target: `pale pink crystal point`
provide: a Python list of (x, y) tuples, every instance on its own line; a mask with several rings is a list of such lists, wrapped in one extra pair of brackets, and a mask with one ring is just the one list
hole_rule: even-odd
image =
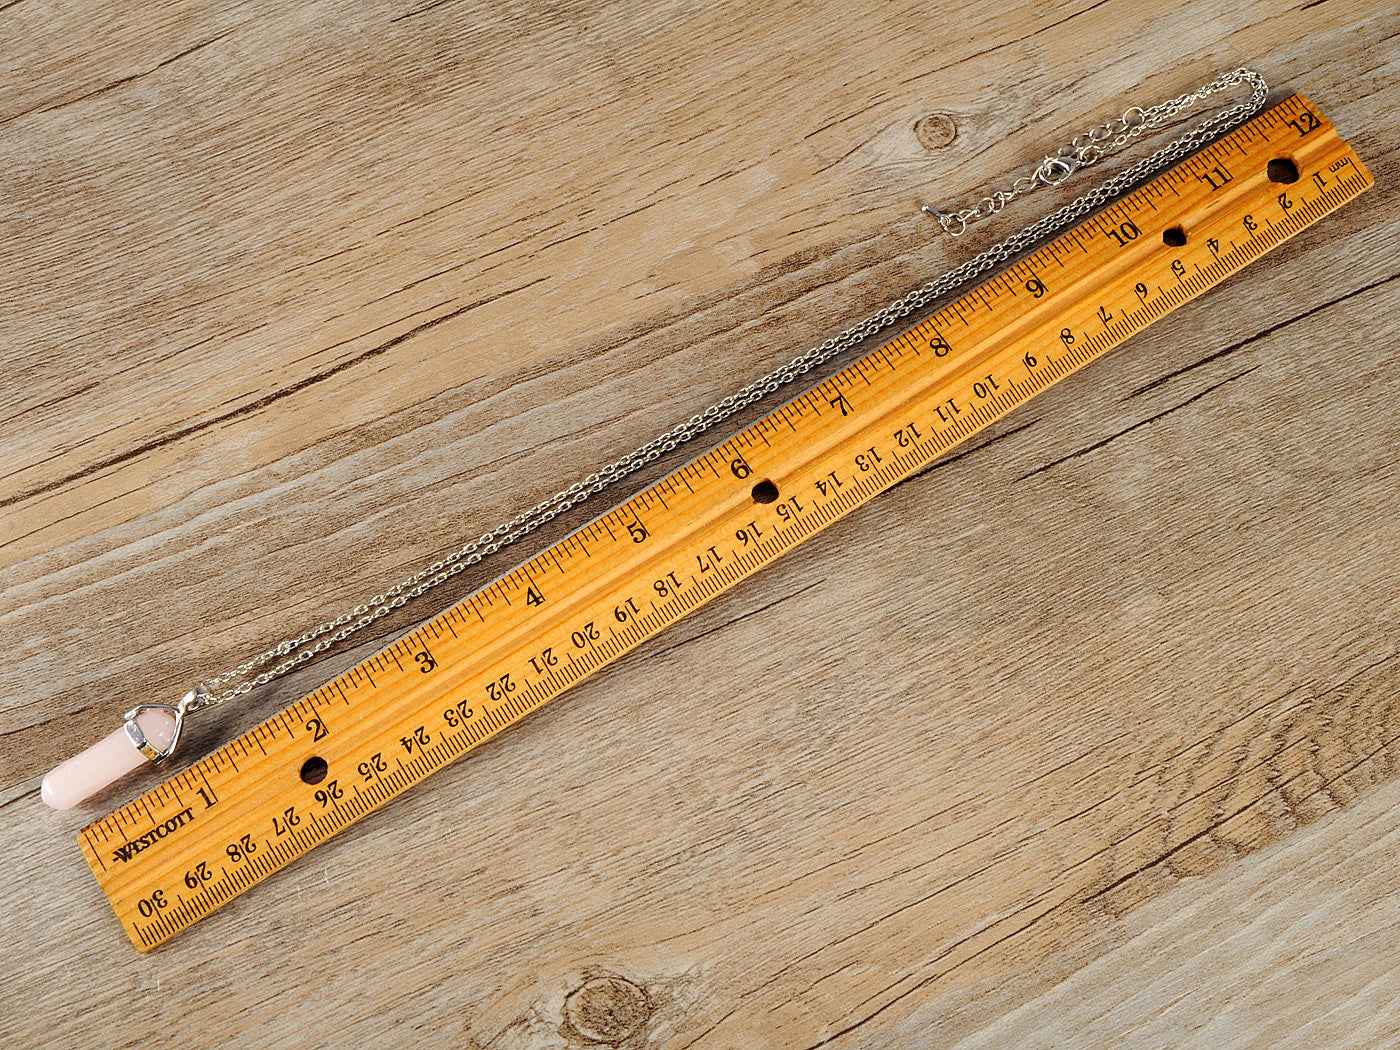
[[(97, 743), (53, 769), (42, 781), (41, 798), (50, 807), (60, 810), (67, 810), (134, 770), (147, 761), (146, 757), (134, 746), (123, 725)], [(173, 738), (176, 720), (170, 711), (158, 709), (143, 709), (136, 716), (137, 722), (150, 744), (161, 750), (167, 749)]]

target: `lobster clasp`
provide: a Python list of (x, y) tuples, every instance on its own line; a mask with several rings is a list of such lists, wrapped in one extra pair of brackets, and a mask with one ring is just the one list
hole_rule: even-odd
[(1075, 156), (1056, 155), (1046, 157), (1036, 170), (1035, 175), (1036, 179), (1045, 185), (1056, 186), (1063, 182), (1082, 166), (1081, 162)]

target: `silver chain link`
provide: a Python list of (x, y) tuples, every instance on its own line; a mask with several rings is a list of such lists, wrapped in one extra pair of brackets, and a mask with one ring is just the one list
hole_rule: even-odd
[(1243, 67), (1224, 74), (1195, 91), (1146, 110), (1134, 106), (1119, 119), (1086, 132), (1040, 164), (1033, 175), (1017, 179), (1010, 189), (983, 198), (973, 208), (949, 215), (924, 206), (949, 233), (961, 234), (972, 221), (993, 216), (1012, 199), (1045, 185), (1055, 185), (1210, 96), (1243, 83), (1252, 87), (1250, 98), (1207, 119), (1145, 159), (953, 269), (915, 289), (679, 425), (345, 613), (287, 640), (238, 666), (202, 682), (187, 709), (191, 712), (222, 704), (283, 675), (501, 549), (511, 545), (563, 513), (831, 359), (857, 345), (1098, 208), (1256, 114), (1263, 106), (1269, 89), (1260, 74)]

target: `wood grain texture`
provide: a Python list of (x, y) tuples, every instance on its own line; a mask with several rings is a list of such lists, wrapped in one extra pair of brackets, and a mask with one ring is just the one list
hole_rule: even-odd
[[(1307, 96), (1293, 95), (906, 330), (862, 354), (835, 374), (477, 592), (81, 832), (78, 844), (136, 948), (147, 951), (512, 725), (724, 592), (741, 585), (819, 531), (918, 474), (1180, 305), (1204, 293), (1374, 185), (1363, 164)], [(1285, 193), (1269, 172), (1286, 155), (1294, 168)], [(66, 766), (45, 777), (43, 798)]]
[[(1320, 1045), (1386, 1045), (1400, 1039), (1390, 951), (1400, 620), (1397, 541), (1397, 16), (1383, 3), (1189, 3), (1146, 19), (1130, 1), (925, 5), (535, 5), (507, 14), (461, 2), (52, 6), (24, 0), (0, 6), (0, 281), (6, 305), (0, 402), (1, 821), (7, 845), (0, 1042), (24, 1046), (139, 1046), (173, 1030), (189, 1045), (765, 1047), (1303, 1045), (1309, 1017)], [(43, 811), (36, 778), (139, 700), (168, 698), (266, 642), (333, 613), (632, 446), (987, 242), (935, 240), (917, 202), (961, 199), (1128, 103), (1167, 97), (1243, 61), (1316, 101), (1371, 167), (1378, 186), (1347, 210), (1045, 397), (966, 453), (901, 486), (764, 574), (151, 956), (135, 959), (71, 841), (84, 816)], [(196, 732), (190, 755), (284, 704), (365, 653), (372, 643), (286, 681)], [(1049, 193), (1001, 229), (1052, 206)]]

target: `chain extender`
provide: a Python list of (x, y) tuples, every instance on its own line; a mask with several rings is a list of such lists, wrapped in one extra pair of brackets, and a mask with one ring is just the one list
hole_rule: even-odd
[(980, 198), (972, 207), (949, 213), (926, 203), (919, 210), (937, 219), (943, 232), (955, 237), (963, 234), (971, 223), (992, 217), (1013, 200), (1046, 186), (1057, 186), (1076, 173), (1119, 151), (1138, 137), (1166, 124), (1211, 95), (1243, 81), (1251, 82), (1260, 106), (1268, 88), (1262, 78), (1247, 68), (1239, 68), (1197, 89), (1144, 110), (1141, 106), (1130, 107), (1120, 117), (1079, 134), (1053, 154), (1046, 155), (1031, 174), (1016, 178), (1008, 188)]

